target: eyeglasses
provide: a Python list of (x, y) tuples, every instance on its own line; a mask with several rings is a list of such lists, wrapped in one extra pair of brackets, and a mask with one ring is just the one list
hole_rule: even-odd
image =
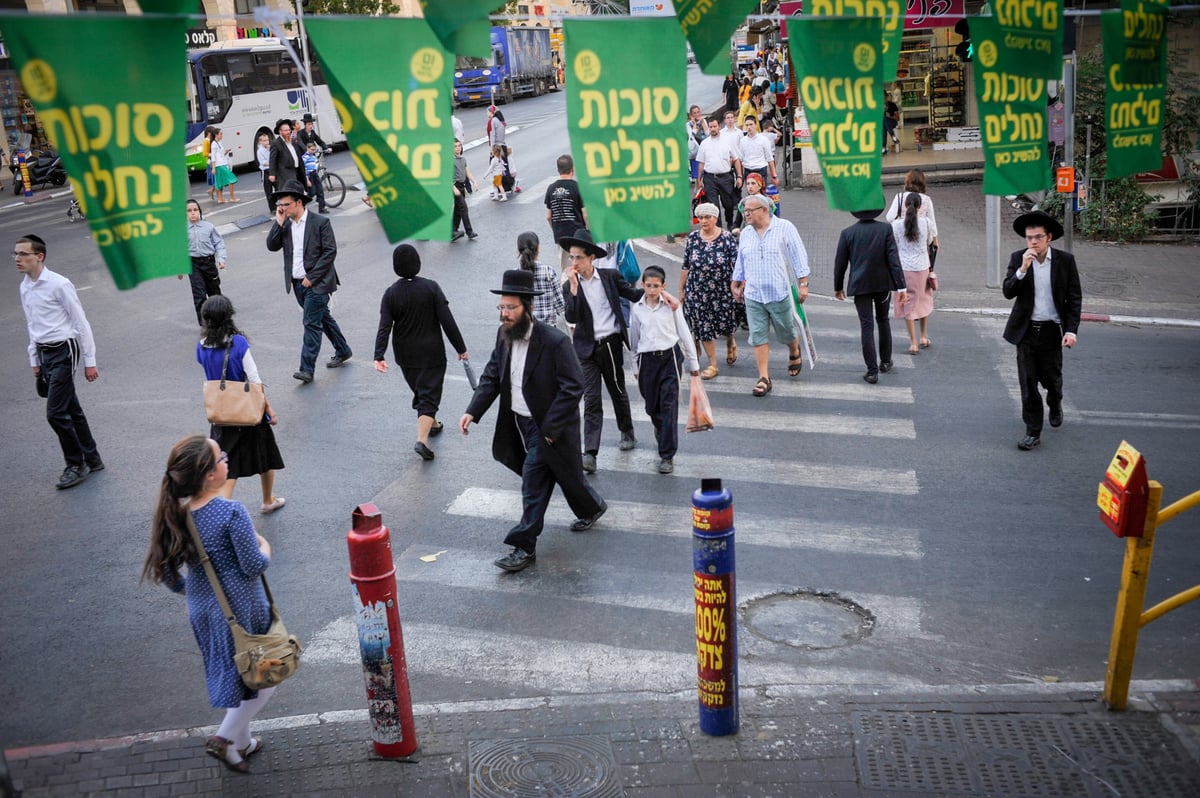
[(219, 456), (216, 461), (215, 465), (219, 465), (228, 461), (229, 456), (225, 451), (221, 451)]
[(1026, 235), (1024, 240), (1034, 242), (1043, 240), (1043, 239), (1047, 238), (1047, 234), (1039, 234), (1035, 235)]
[(497, 310), (504, 312), (512, 312), (522, 307), (521, 305), (517, 304), (500, 304), (496, 306)]
[(13, 251), (11, 256), (15, 259), (31, 256), (35, 254), (34, 252)]
[(289, 208), (295, 204), (295, 201), (287, 200), (281, 200), (276, 202), (276, 207), (285, 209)]
[(580, 261), (588, 259), (591, 256), (585, 255), (579, 255), (571, 254), (567, 256), (569, 260), (574, 261)]

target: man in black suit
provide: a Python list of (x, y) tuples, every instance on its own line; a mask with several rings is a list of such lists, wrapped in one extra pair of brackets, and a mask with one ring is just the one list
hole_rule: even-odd
[(1014, 222), (1014, 231), (1024, 238), (1028, 248), (1012, 252), (1003, 286), (1004, 297), (1015, 300), (1004, 333), (1005, 340), (1017, 347), (1017, 367), (1022, 396), (1022, 415), (1027, 434), (1017, 444), (1021, 450), (1030, 450), (1039, 445), (1043, 422), (1043, 404), (1038, 385), (1045, 387), (1051, 427), (1058, 427), (1063, 423), (1062, 348), (1075, 346), (1081, 316), (1082, 290), (1075, 259), (1071, 253), (1050, 249), (1050, 243), (1062, 235), (1063, 228), (1057, 220), (1039, 210), (1019, 216)]
[(499, 396), (500, 411), (491, 448), (495, 459), (522, 476), (523, 513), (519, 522), (509, 532), (504, 541), (514, 550), (494, 563), (507, 572), (521, 571), (535, 560), (536, 542), (556, 483), (578, 519), (570, 527), (575, 533), (589, 530), (608, 508), (605, 502), (588, 483), (581, 468), (578, 404), (583, 391), (583, 374), (567, 335), (532, 318), (532, 298), (542, 293), (535, 290), (533, 273), (512, 269), (504, 273), (502, 288), (491, 292), (500, 295), (500, 327), (493, 352), (459, 426), (464, 435), (469, 434), (469, 425), (480, 418)]
[[(834, 286), (836, 299), (843, 302), (847, 294), (853, 296), (860, 322), (862, 351), (867, 371), (862, 378), (869, 384), (877, 384), (879, 371), (886, 373), (892, 370), (892, 339), (889, 320), (890, 290), (898, 290), (900, 303), (906, 301), (907, 289), (891, 225), (875, 220), (883, 209), (852, 212), (859, 221), (841, 232), (835, 256)], [(877, 322), (879, 346), (877, 359), (873, 328)]]
[[(303, 163), (303, 152), (293, 137), (293, 127), (291, 121), (284, 119), (279, 119), (274, 129), (277, 134), (270, 147), (268, 180), (277, 192), (290, 180), (298, 180), (302, 186), (308, 185)], [(274, 214), (275, 208), (272, 199), (270, 211)]]
[(606, 250), (595, 243), (587, 229), (580, 229), (574, 236), (561, 238), (559, 243), (569, 254), (569, 264), (565, 274), (567, 281), (563, 286), (566, 321), (574, 327), (573, 340), (584, 378), (584, 445), (583, 468), (586, 473), (595, 473), (603, 420), (601, 385), (602, 379), (611, 397), (618, 427), (621, 432), (620, 451), (634, 449), (636, 444), (629, 397), (625, 387), (623, 365), (623, 349), (629, 347), (628, 329), (618, 300), (623, 296), (631, 302), (640, 300), (644, 292), (629, 285), (616, 269), (595, 269), (594, 258), (607, 256)]
[(329, 368), (339, 367), (353, 356), (351, 349), (328, 308), (330, 296), (336, 291), (339, 284), (335, 266), (337, 247), (331, 223), (326, 217), (307, 211), (306, 204), (308, 200), (303, 184), (293, 179), (272, 194), (276, 203), (275, 218), (267, 237), (268, 251), (283, 251), (285, 291), (293, 292), (303, 312), (304, 335), (299, 370), (293, 374), (294, 378), (306, 384), (312, 382), (316, 359), (320, 352), (322, 332), (335, 347), (334, 356), (325, 364)]

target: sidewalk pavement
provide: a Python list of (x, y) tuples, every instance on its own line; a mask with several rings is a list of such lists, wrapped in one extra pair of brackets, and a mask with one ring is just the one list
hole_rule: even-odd
[(849, 798), (989, 796), (995, 798), (1038, 796), (1192, 798), (1200, 794), (1200, 682), (1135, 682), (1129, 710), (1111, 713), (1100, 703), (1101, 684), (1047, 684), (967, 687), (883, 688), (867, 694), (843, 693), (832, 687), (743, 689), (738, 734), (715, 738), (700, 731), (697, 695), (608, 694), (416, 706), (417, 753), (404, 760), (383, 760), (374, 754), (365, 710), (272, 720), (255, 725), (265, 744), (248, 775), (230, 772), (204, 753), (204, 739), (213, 729), (184, 730), (7, 752), (15, 786), (21, 796), (219, 796), (317, 795), (492, 798), (502, 796), (623, 796), (630, 798), (778, 797)]

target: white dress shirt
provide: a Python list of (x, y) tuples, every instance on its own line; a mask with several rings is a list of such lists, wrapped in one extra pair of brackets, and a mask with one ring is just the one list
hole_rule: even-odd
[(740, 145), (741, 159), (745, 170), (765, 170), (774, 159), (775, 153), (772, 139), (759, 132), (753, 136), (747, 135), (743, 137)]
[(731, 171), (733, 161), (740, 160), (740, 152), (734, 148), (732, 142), (722, 137), (714, 138), (710, 136), (700, 146), (695, 159), (703, 165), (703, 173), (716, 175), (725, 174)]
[(642, 353), (671, 350), (678, 344), (683, 351), (686, 371), (699, 371), (699, 362), (692, 334), (689, 329), (681, 306), (672, 311), (662, 298), (656, 305), (650, 306), (645, 295), (631, 307), (631, 321), (630, 325), (631, 347), (636, 356)]
[(531, 412), (523, 393), (523, 380), (529, 345), (533, 328), (531, 324), (529, 330), (523, 338), (510, 343), (510, 361), (509, 365), (510, 387), (510, 398), (512, 411), (516, 414), (531, 419)]
[(294, 280), (305, 280), (306, 272), (304, 264), (304, 236), (307, 219), (307, 208), (300, 218), (291, 222), (292, 250), (293, 261), (292, 270), (292, 276)]
[(40, 361), (37, 355), (37, 344), (52, 344), (71, 339), (78, 339), (85, 367), (96, 367), (96, 351), (92, 330), (87, 320), (73, 284), (65, 277), (44, 267), (35, 281), (27, 274), (23, 277), (20, 287), (20, 300), (26, 316), (29, 339), (28, 352), (31, 366), (40, 366)]
[(1047, 321), (1062, 323), (1053, 301), (1051, 277), (1051, 249), (1047, 248), (1045, 260), (1041, 263), (1034, 259), (1031, 268), (1034, 280), (1034, 306), (1031, 319), (1036, 322)]
[(579, 275), (578, 280), (580, 288), (592, 314), (594, 339), (598, 341), (608, 336), (619, 332), (619, 327), (612, 307), (602, 281), (597, 272), (594, 268), (591, 279), (586, 279)]

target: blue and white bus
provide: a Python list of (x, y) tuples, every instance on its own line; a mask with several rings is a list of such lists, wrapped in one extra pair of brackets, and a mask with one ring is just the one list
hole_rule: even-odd
[(278, 119), (298, 120), (307, 112), (316, 118), (316, 130), (328, 145), (344, 143), (345, 138), (319, 65), (314, 58), (311, 66), (315, 98), (304, 89), (300, 71), (278, 38), (260, 38), (221, 42), (208, 48), (188, 52), (188, 98), (187, 159), (189, 171), (204, 171), (203, 132), (209, 125), (220, 127), (224, 134), (223, 142), (231, 151), (234, 165), (256, 163), (255, 144), (259, 132), (272, 133)]

